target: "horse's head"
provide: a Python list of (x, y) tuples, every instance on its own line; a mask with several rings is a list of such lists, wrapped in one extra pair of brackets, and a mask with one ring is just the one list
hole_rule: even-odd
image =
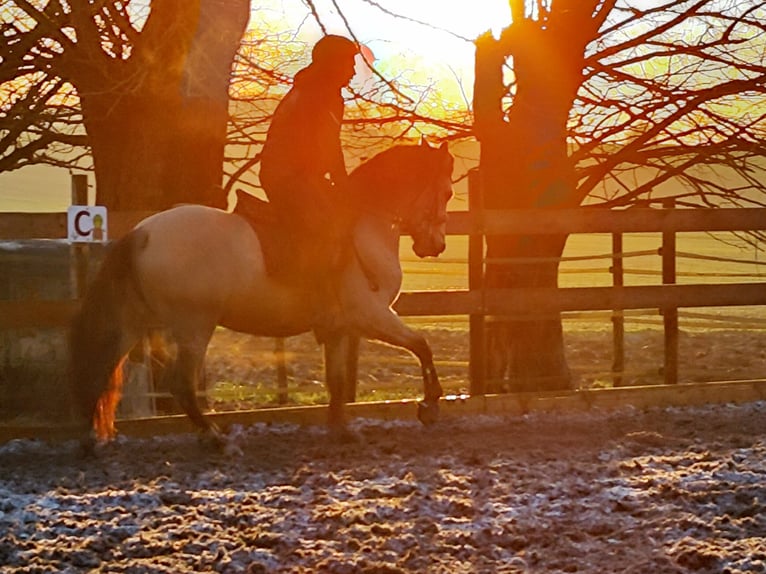
[(437, 256), (443, 252), (446, 246), (447, 203), (452, 196), (452, 175), (454, 160), (445, 143), (438, 147), (432, 147), (425, 140), (418, 146), (397, 146), (380, 154), (356, 170), (352, 176), (357, 182), (357, 189), (364, 190), (363, 204), (368, 208), (386, 213), (399, 223), (400, 229), (413, 238), (413, 250), (418, 257)]
[(422, 157), (421, 172), (418, 178), (420, 189), (416, 189), (412, 201), (402, 214), (403, 230), (413, 238), (413, 251), (418, 257), (437, 256), (445, 250), (446, 242), (447, 204), (453, 194), (452, 185), (452, 176), (454, 160), (445, 143), (434, 149), (424, 140), (418, 148)]

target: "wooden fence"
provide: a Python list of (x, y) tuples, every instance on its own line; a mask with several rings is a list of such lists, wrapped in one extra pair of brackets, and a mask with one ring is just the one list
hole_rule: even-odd
[[(751, 231), (766, 231), (766, 210), (757, 208), (715, 209), (658, 209), (636, 208), (620, 211), (582, 208), (578, 209), (509, 211), (460, 211), (449, 214), (448, 234), (469, 236), (469, 290), (403, 292), (395, 306), (401, 316), (469, 316), (471, 324), (470, 353), (471, 392), (480, 395), (485, 387), (482, 367), (484, 363), (483, 320), (487, 315), (523, 317), (533, 308), (536, 314), (554, 314), (566, 311), (609, 310), (615, 312), (615, 365), (620, 365), (622, 329), (618, 313), (631, 309), (659, 309), (663, 316), (665, 331), (665, 365), (663, 370), (666, 383), (676, 383), (678, 363), (678, 309), (685, 307), (705, 307), (766, 305), (766, 285), (759, 282), (716, 284), (675, 284), (675, 235), (680, 232)], [(494, 234), (531, 234), (612, 233), (615, 250), (612, 263), (613, 287), (486, 289), (482, 288), (483, 263), (483, 236)], [(662, 234), (663, 285), (641, 286), (623, 286), (620, 248), (622, 233), (653, 232)], [(77, 306), (77, 300), (55, 301), (0, 301), (0, 330), (27, 327), (54, 327), (66, 324)], [(0, 214), (0, 241), (39, 238), (62, 239), (66, 237), (66, 213), (19, 214)], [(111, 212), (109, 216), (109, 236), (115, 240), (149, 214), (145, 212)]]

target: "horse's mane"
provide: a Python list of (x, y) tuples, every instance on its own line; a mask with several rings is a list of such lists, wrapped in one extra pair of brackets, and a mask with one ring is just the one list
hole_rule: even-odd
[(353, 170), (350, 175), (351, 189), (351, 203), (359, 209), (376, 209), (401, 203), (410, 194), (416, 192), (428, 178), (432, 177), (440, 159), (440, 150), (424, 145), (399, 145), (380, 152)]

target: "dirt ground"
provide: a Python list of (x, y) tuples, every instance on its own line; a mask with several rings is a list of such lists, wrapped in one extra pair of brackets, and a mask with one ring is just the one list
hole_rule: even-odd
[[(324, 428), (264, 424), (232, 429), (230, 439), (242, 455), (225, 455), (204, 446), (191, 434), (141, 439), (124, 437), (103, 448), (96, 460), (82, 460), (76, 444), (22, 440), (0, 445), (0, 572), (253, 573), (403, 574), (408, 573), (766, 573), (766, 401), (751, 404), (602, 412), (468, 418), (441, 422), (427, 428), (414, 421), (353, 421), (351, 440), (329, 435)], [(687, 334), (682, 337), (682, 380), (692, 369), (713, 379), (759, 377), (764, 363), (760, 333), (740, 333), (722, 338)], [(207, 366), (215, 380), (273, 380), (272, 343), (224, 332), (216, 336)], [(417, 395), (421, 384), (412, 358), (374, 345), (363, 350), (361, 383), (373, 389), (394, 378)], [(595, 384), (578, 366), (609, 371), (611, 346), (608, 333), (590, 333), (569, 339), (569, 359), (583, 384)], [(629, 334), (629, 381), (660, 377), (661, 333)], [(447, 330), (432, 334), (446, 388), (465, 388), (465, 340)], [(291, 385), (304, 391), (321, 385), (321, 365), (306, 355), (317, 351), (310, 338), (288, 341)]]
[(0, 572), (64, 572), (377, 573), (545, 572), (714, 573), (766, 572), (766, 401), (747, 405), (540, 415), (453, 420), (425, 428), (414, 422), (385, 423), (361, 420), (352, 424), (357, 439), (345, 442), (329, 436), (322, 428), (281, 425), (235, 428), (232, 437), (243, 453), (235, 458), (207, 451), (192, 434), (149, 439), (122, 439), (103, 450), (97, 460), (79, 460), (74, 443), (56, 444), (19, 440), (0, 447)]

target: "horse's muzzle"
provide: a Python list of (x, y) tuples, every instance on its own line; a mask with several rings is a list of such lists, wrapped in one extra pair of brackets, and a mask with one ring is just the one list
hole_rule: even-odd
[(419, 258), (430, 257), (436, 257), (445, 251), (446, 243), (444, 237), (440, 238), (432, 238), (428, 241), (415, 241), (413, 244), (413, 251)]

